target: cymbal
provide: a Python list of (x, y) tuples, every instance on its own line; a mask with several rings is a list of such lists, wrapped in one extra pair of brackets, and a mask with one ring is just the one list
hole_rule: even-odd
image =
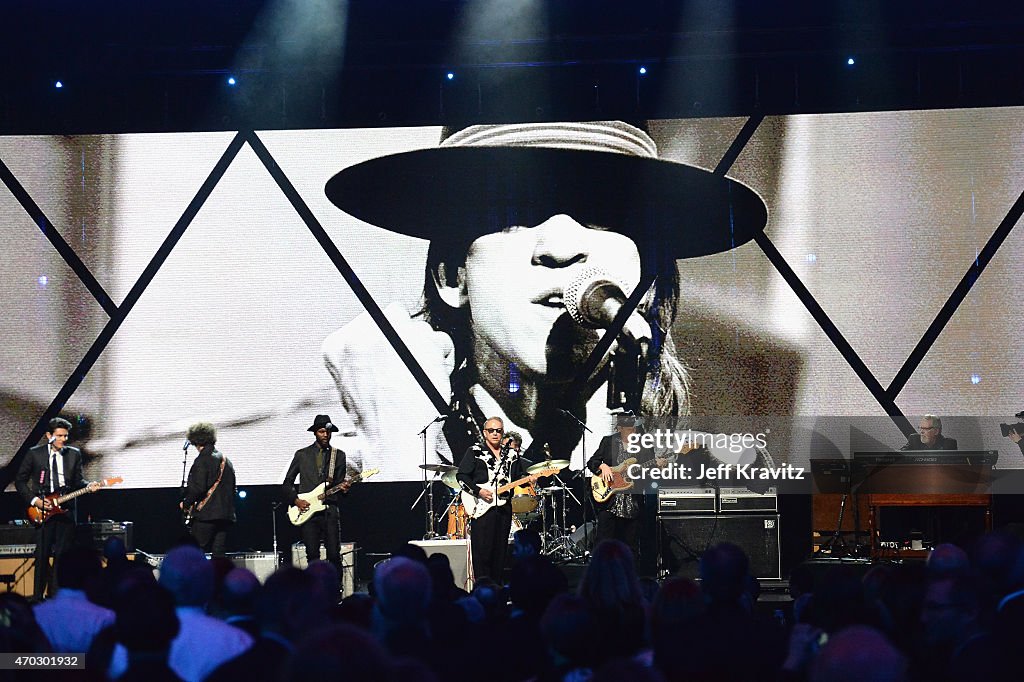
[(457, 468), (451, 466), (451, 470), (443, 474), (441, 478), (441, 482), (452, 490), (458, 492), (461, 488), (457, 480)]
[(558, 460), (543, 460), (527, 468), (526, 472), (530, 474), (534, 474), (544, 470), (553, 468), (561, 470), (569, 466), (570, 464), (569, 460), (560, 459)]
[(449, 472), (453, 472), (457, 471), (457, 467), (443, 464), (422, 464), (418, 467), (424, 470), (436, 472), (444, 474)]
[(543, 488), (537, 491), (540, 494), (551, 494), (568, 489), (564, 486), (548, 486), (550, 487)]

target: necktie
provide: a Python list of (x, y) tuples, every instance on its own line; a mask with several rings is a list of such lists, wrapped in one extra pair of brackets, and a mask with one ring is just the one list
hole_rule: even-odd
[(325, 458), (325, 451), (322, 449), (318, 451), (316, 460), (318, 473), (323, 481), (324, 476)]
[(55, 450), (52, 455), (51, 472), (51, 492), (55, 492), (58, 490), (59, 482), (59, 471), (57, 461), (57, 454)]

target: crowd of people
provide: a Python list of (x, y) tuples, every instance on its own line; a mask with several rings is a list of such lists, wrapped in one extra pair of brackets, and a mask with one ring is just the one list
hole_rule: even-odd
[(709, 546), (700, 563), (700, 581), (673, 576), (660, 583), (637, 577), (630, 547), (614, 539), (598, 544), (576, 590), (570, 590), (566, 574), (539, 553), (539, 538), (529, 530), (517, 533), (507, 584), (481, 579), (469, 594), (456, 584), (447, 557), (405, 544), (376, 567), (367, 591), (338, 600), (336, 568), (328, 562), (279, 569), (261, 585), (253, 574), (220, 558), (208, 559), (196, 545), (180, 545), (168, 552), (156, 576), (149, 565), (128, 560), (116, 539), (107, 545), (105, 566), (94, 550), (77, 548), (67, 551), (59, 565), (57, 596), (33, 606), (17, 593), (0, 594), (0, 650), (25, 653), (87, 653), (84, 677), (97, 680), (446, 680), (478, 676), (493, 680), (783, 680), (1016, 680), (1024, 655), (1016, 644), (1024, 627), (1024, 544), (1009, 533), (991, 532), (968, 551), (949, 544), (935, 548), (927, 562), (874, 564), (865, 574), (846, 564), (817, 569), (811, 564), (798, 565), (790, 577), (791, 602), (760, 603), (758, 582), (749, 576), (747, 556), (733, 544)]

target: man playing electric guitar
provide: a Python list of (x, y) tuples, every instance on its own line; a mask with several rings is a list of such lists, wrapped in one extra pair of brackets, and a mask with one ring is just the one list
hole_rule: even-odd
[[(283, 482), (283, 500), (303, 511), (311, 505), (305, 500), (299, 499), (298, 495), (308, 493), (324, 482), (327, 489), (346, 479), (348, 464), (345, 452), (330, 446), (332, 434), (339, 431), (328, 415), (317, 415), (308, 430), (315, 434), (315, 443), (295, 452)], [(343, 575), (340, 547), (340, 494), (336, 493), (324, 499), (326, 510), (316, 514), (300, 526), (301, 535), (306, 551), (307, 565), (319, 560), (321, 542), (325, 544), (328, 560), (337, 568), (339, 576)], [(299, 479), (298, 489), (294, 486), (297, 475)], [(346, 486), (340, 492), (347, 492)], [(359, 473), (353, 469), (352, 473)]]
[[(483, 444), (476, 444), (468, 448), (460, 462), (457, 479), (464, 491), (488, 504), (496, 502), (493, 491), (505, 483), (527, 476), (523, 464), (516, 451), (511, 451), (503, 442), (504, 431), (502, 419), (492, 416), (485, 422), (483, 430)], [(473, 519), (470, 526), (471, 549), (474, 579), (490, 578), (500, 583), (502, 578), (512, 517), (512, 505), (507, 503), (490, 507), (483, 515)], [(536, 475), (527, 477), (532, 481), (536, 480)]]
[[(608, 539), (617, 539), (628, 545), (632, 550), (635, 558), (639, 558), (639, 525), (641, 513), (642, 495), (637, 494), (617, 493), (604, 503), (598, 505), (596, 542)], [(617, 419), (617, 434), (605, 436), (594, 454), (587, 462), (587, 468), (596, 476), (600, 476), (604, 481), (611, 483), (613, 479), (613, 468), (633, 456), (640, 462), (652, 461), (656, 467), (664, 467), (668, 460), (656, 457), (652, 450), (642, 449), (638, 454), (630, 454), (626, 448), (629, 436), (637, 431), (635, 418), (629, 415), (619, 415)]]
[[(57, 417), (49, 421), (46, 435), (47, 443), (31, 448), (25, 455), (20, 465), (16, 478), (16, 488), (28, 504), (40, 510), (49, 511), (51, 503), (46, 497), (55, 493), (63, 494), (87, 487), (91, 491), (98, 490), (100, 486), (98, 482), (86, 483), (83, 476), (82, 454), (79, 449), (66, 445), (72, 425), (67, 420)], [(34, 600), (42, 600), (45, 589), (54, 594), (53, 573), (56, 573), (58, 559), (62, 552), (70, 547), (75, 525), (74, 519), (69, 514), (56, 514), (40, 525), (36, 532)], [(48, 559), (54, 557), (54, 572), (50, 571)]]

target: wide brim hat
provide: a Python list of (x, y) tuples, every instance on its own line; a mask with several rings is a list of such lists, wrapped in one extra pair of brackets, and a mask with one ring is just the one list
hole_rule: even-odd
[(612, 230), (628, 236), (640, 247), (677, 258), (695, 257), (726, 251), (750, 241), (767, 223), (767, 207), (755, 191), (740, 182), (701, 168), (658, 158), (656, 145), (644, 130), (624, 122), (475, 125), (445, 137), (440, 146), (377, 157), (344, 169), (330, 179), (324, 189), (330, 201), (355, 218), (390, 231), (432, 241), (465, 242), (514, 225), (534, 226), (554, 215), (565, 214), (586, 225)]
[(321, 428), (326, 427), (331, 432), (338, 432), (339, 428), (333, 424), (329, 416), (327, 415), (316, 415), (313, 423), (307, 430), (311, 432), (315, 432)]

